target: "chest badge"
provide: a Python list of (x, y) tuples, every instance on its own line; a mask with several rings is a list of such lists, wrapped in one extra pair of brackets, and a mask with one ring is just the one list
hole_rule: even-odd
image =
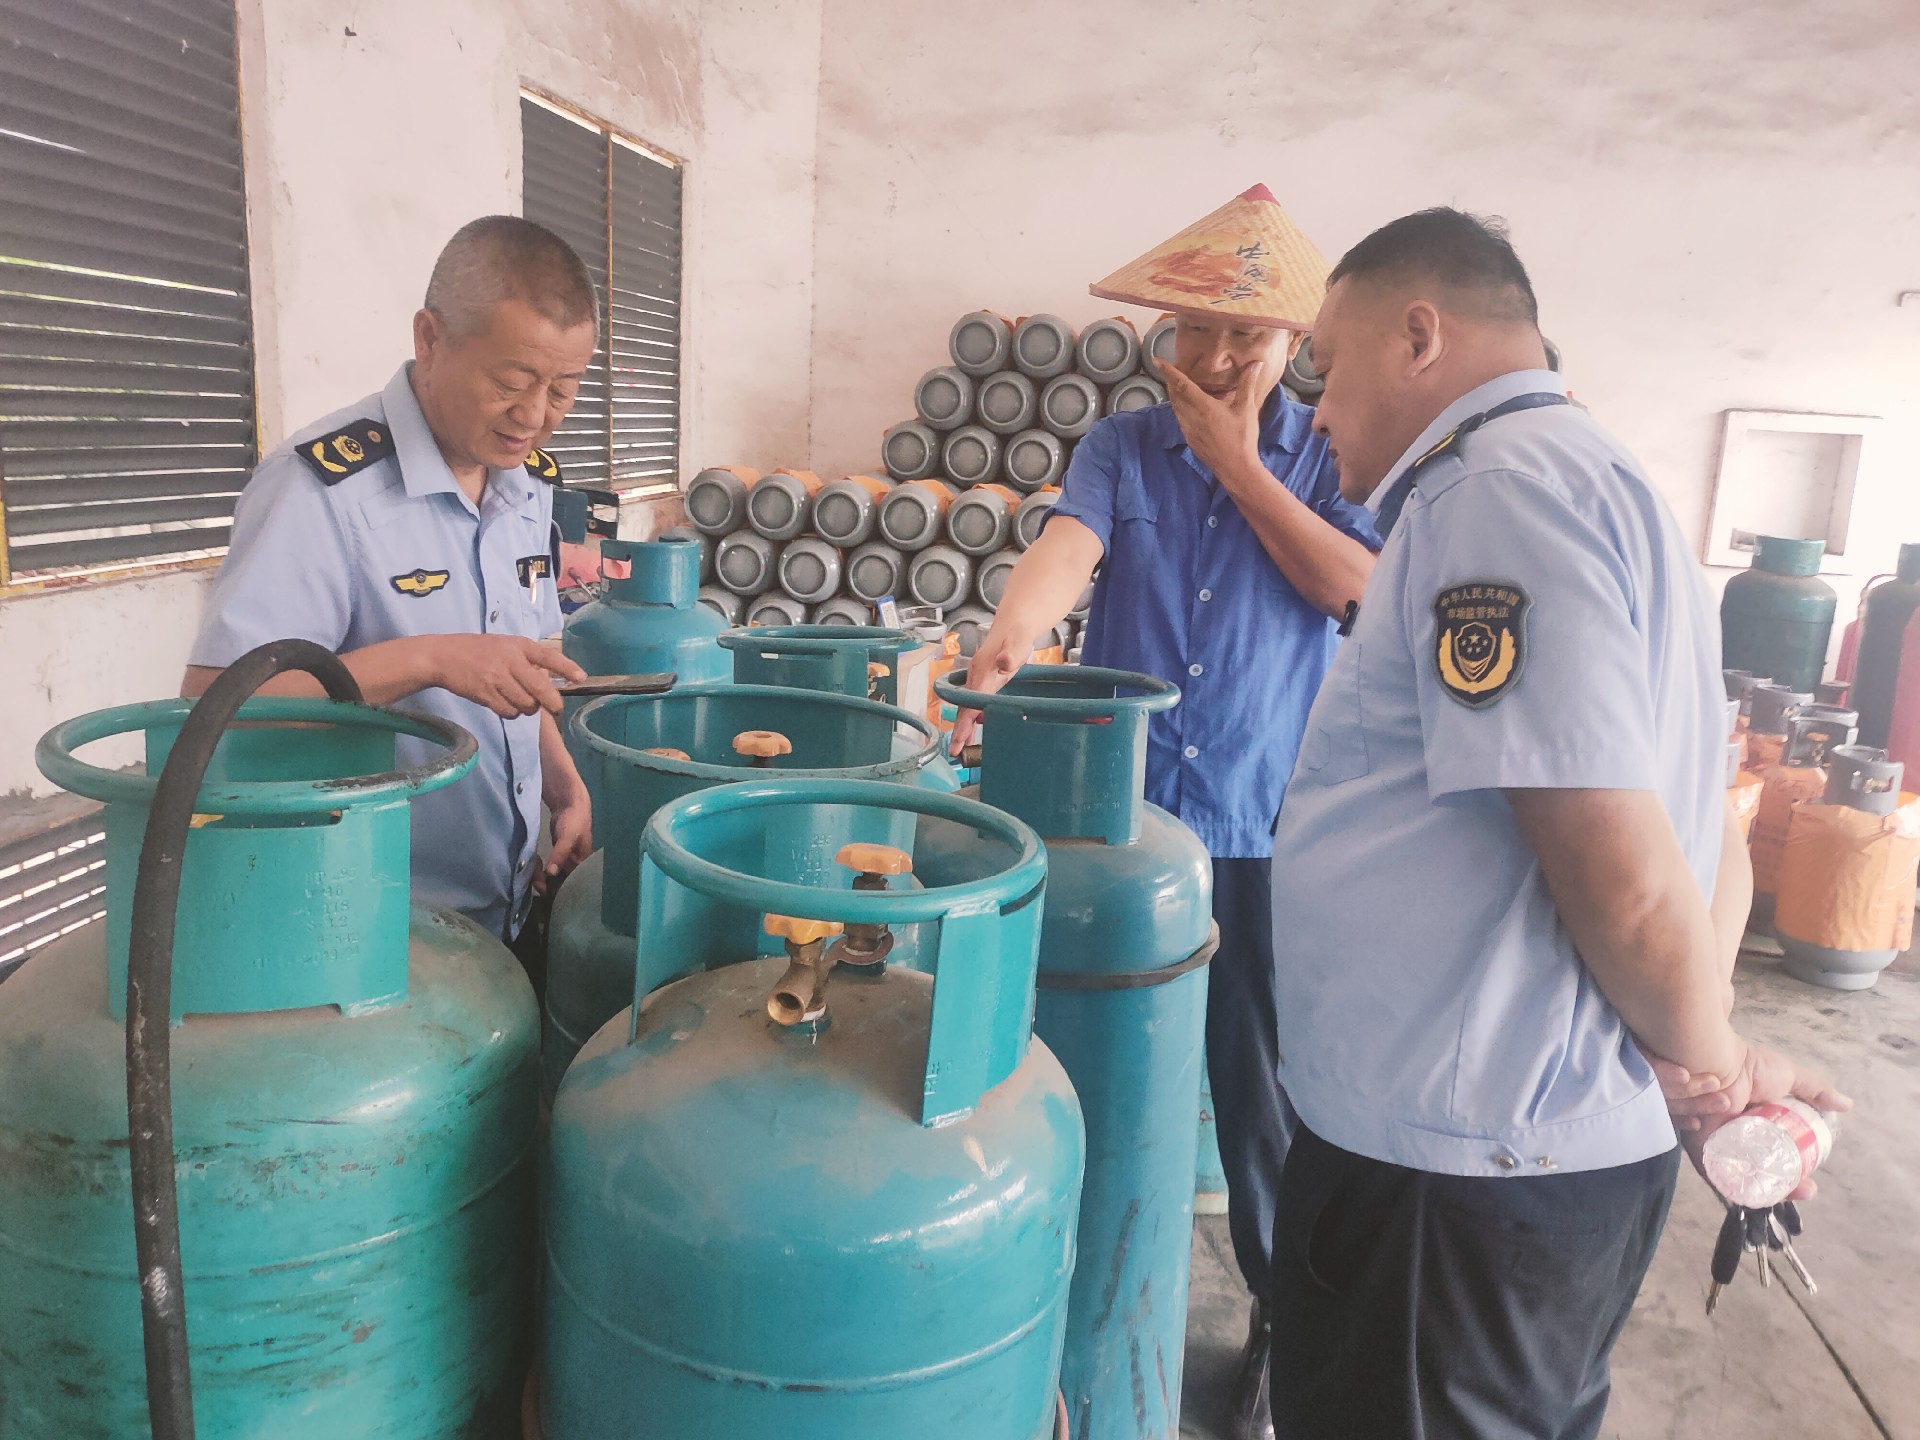
[(1495, 703), (1516, 685), (1524, 668), (1527, 651), (1526, 620), (1531, 601), (1524, 589), (1512, 581), (1482, 581), (1454, 585), (1440, 591), (1433, 603), (1436, 626), (1436, 666), (1441, 686), (1452, 699), (1472, 709), (1483, 709)]
[(553, 572), (549, 555), (543, 553), (519, 558), (516, 563), (519, 581), (522, 588), (532, 591), (540, 579), (551, 578)]
[(429, 570), (418, 568), (412, 571), (390, 577), (390, 583), (394, 590), (400, 594), (418, 598), (428, 596), (441, 589), (448, 583), (450, 572), (446, 570)]

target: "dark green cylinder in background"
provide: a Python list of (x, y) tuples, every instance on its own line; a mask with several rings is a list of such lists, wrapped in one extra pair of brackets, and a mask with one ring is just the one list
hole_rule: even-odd
[(1850, 698), (1859, 715), (1859, 743), (1872, 747), (1886, 747), (1908, 622), (1920, 607), (1920, 544), (1903, 544), (1900, 548), (1896, 576), (1867, 593)]
[(1837, 602), (1836, 592), (1817, 575), (1824, 541), (1761, 536), (1758, 543), (1751, 569), (1730, 579), (1724, 591), (1721, 610), (1724, 667), (1766, 675), (1798, 691), (1811, 692), (1822, 675)]

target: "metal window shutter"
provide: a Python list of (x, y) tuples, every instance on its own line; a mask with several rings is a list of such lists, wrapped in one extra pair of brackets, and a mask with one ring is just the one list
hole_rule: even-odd
[(597, 485), (673, 484), (677, 478), (679, 425), (682, 175), (679, 167), (625, 144), (608, 131), (523, 98), (523, 213), (554, 230), (580, 253), (595, 281), (603, 311), (602, 337), (577, 404), (550, 445), (568, 482)]
[(678, 473), (682, 196), (682, 170), (615, 142), (612, 148), (611, 218), (612, 268), (608, 329), (611, 354), (611, 439), (615, 480), (674, 480)]
[(0, 0), (0, 330), (0, 517), (5, 534), (3, 579), (105, 567), (224, 548), (235, 500), (257, 457), (251, 318), (232, 0), (61, 0)]
[[(608, 160), (606, 132), (565, 117), (531, 100), (522, 99), (523, 213), (553, 231), (577, 251), (591, 274), (604, 318), (607, 302), (608, 262), (607, 204)], [(603, 318), (601, 337), (574, 407), (548, 446), (568, 483), (604, 485), (609, 477), (608, 430), (608, 359)]]
[(99, 918), (105, 909), (104, 834), (99, 807), (90, 807), (80, 815), (0, 845), (0, 981), (48, 942)]

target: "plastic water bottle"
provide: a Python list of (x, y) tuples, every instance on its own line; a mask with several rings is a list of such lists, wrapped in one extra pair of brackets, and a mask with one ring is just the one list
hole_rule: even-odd
[(914, 400), (916, 411), (921, 421), (936, 431), (948, 431), (965, 424), (971, 416), (974, 402), (974, 383), (971, 377), (956, 368), (949, 366), (935, 369), (924, 375), (915, 387)]
[(1038, 389), (1032, 379), (1017, 371), (1003, 371), (987, 376), (979, 382), (976, 393), (976, 408), (981, 423), (997, 435), (1008, 436), (1033, 426), (1038, 404)]
[(993, 311), (982, 310), (963, 315), (953, 326), (949, 339), (949, 353), (955, 367), (973, 377), (985, 376), (1005, 368), (1010, 362), (1013, 324)]
[(1817, 1110), (1797, 1099), (1789, 1098), (1752, 1107), (1711, 1134), (1703, 1148), (1703, 1166), (1710, 1183), (1729, 1203), (1750, 1208), (1769, 1208), (1783, 1201), (1824, 1162), (1831, 1151), (1838, 1119), (1837, 1113)]
[(1004, 448), (1003, 463), (1008, 480), (1021, 490), (1032, 491), (1056, 484), (1064, 473), (1067, 465), (1070, 445), (1046, 429), (1034, 428), (1022, 431), (1007, 441)]
[(888, 473), (897, 483), (930, 477), (938, 473), (940, 461), (940, 442), (938, 434), (930, 427), (916, 420), (897, 424), (886, 431), (882, 441), (883, 462)]
[(1140, 340), (1132, 324), (1123, 318), (1098, 320), (1080, 333), (1077, 351), (1077, 367), (1079, 372), (1101, 385), (1115, 384), (1136, 372), (1141, 359)]
[(955, 430), (948, 435), (942, 450), (943, 471), (954, 484), (963, 488), (991, 482), (999, 472), (1001, 457), (1001, 440), (990, 430), (980, 425), (968, 425)]
[(1012, 357), (1014, 366), (1036, 380), (1047, 380), (1069, 371), (1075, 362), (1077, 337), (1071, 326), (1057, 315), (1041, 314), (1023, 318), (1016, 327), (1012, 343)]

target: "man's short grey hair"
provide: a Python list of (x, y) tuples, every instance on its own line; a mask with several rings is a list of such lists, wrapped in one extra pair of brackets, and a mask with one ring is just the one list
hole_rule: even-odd
[(517, 216), (491, 215), (467, 223), (449, 240), (436, 261), (426, 291), (424, 305), (442, 320), (454, 337), (464, 337), (487, 329), (495, 307), (509, 299), (522, 300), (551, 322), (567, 330), (591, 322), (598, 334), (599, 305), (589, 272), (578, 254), (555, 233), (532, 221)]

